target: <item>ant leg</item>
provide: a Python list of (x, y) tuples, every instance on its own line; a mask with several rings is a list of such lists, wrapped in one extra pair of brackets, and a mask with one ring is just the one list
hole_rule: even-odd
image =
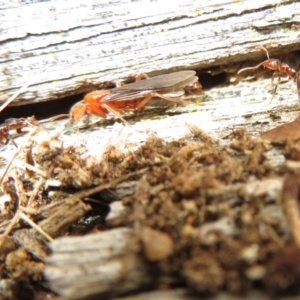
[(278, 82), (275, 87), (270, 101), (272, 101), (276, 93), (278, 85), (280, 84)]
[(4, 140), (6, 141), (0, 144), (6, 145), (11, 141), (17, 149), (18, 147), (16, 143), (13, 138), (9, 137), (6, 138), (8, 139)]
[(87, 124), (84, 126), (89, 126), (91, 121), (90, 120), (90, 114), (86, 114), (86, 119), (83, 121)]
[(139, 81), (143, 79), (141, 78), (149, 79), (150, 78), (147, 74), (143, 72), (143, 73), (138, 74), (136, 77), (136, 81)]
[[(278, 80), (275, 86), (272, 96), (271, 101), (272, 101), (276, 93), (277, 89), (279, 85), (289, 81), (291, 79), (287, 76), (283, 77), (284, 76), (280, 76), (280, 72), (275, 71), (272, 76), (272, 83), (273, 85), (274, 74), (278, 76)], [(283, 79), (285, 81), (280, 81)]]
[(8, 139), (6, 144), (10, 141), (13, 143), (16, 148), (18, 148), (18, 147), (13, 138), (10, 138)]
[[(136, 77), (136, 81), (140, 81), (143, 79), (141, 78), (149, 79), (150, 77), (145, 73), (139, 73)], [(127, 84), (122, 81), (119, 82), (117, 82), (116, 87), (119, 88), (117, 87), (121, 87)]]
[(299, 70), (296, 74), (296, 77), (295, 77), (297, 84), (298, 98), (298, 102), (300, 106), (300, 72)]
[(56, 121), (58, 119), (66, 117), (70, 117), (70, 114), (61, 114), (50, 118), (39, 121), (38, 120), (38, 124), (40, 124)]
[(237, 72), (238, 75), (245, 71), (251, 70), (255, 70), (259, 68), (262, 65), (266, 68), (273, 69), (272, 67), (270, 68), (269, 65), (269, 64), (273, 62), (273, 59), (270, 60), (268, 51), (267, 50), (264, 46), (260, 45), (259, 48), (265, 51), (266, 54), (268, 59), (265, 61), (264, 61), (256, 66), (253, 67), (249, 67), (241, 69)]
[(182, 100), (179, 98), (175, 98), (167, 97), (161, 94), (157, 93), (151, 93), (151, 97), (156, 97), (169, 101), (182, 104), (186, 105), (191, 104), (195, 105), (195, 103), (191, 101)]
[[(278, 78), (278, 82), (280, 82), (280, 76), (281, 78), (280, 73), (279, 71), (274, 71), (272, 75), (272, 80), (271, 81), (273, 86), (274, 78), (276, 75)], [(277, 85), (280, 83), (275, 84)]]
[(238, 75), (245, 71), (251, 70), (255, 70), (259, 68), (261, 66), (265, 64), (268, 60), (267, 61), (263, 61), (263, 62), (253, 67), (249, 67), (240, 69), (237, 73)]
[(281, 80), (280, 73), (278, 71), (274, 71), (276, 72), (273, 72), (272, 77), (272, 81), (271, 79), (272, 86), (274, 83), (274, 77), (277, 76), (278, 76), (278, 80), (275, 86), (272, 96), (270, 101), (272, 101), (276, 93), (278, 85), (280, 84), (280, 78)]
[(151, 98), (153, 97), (152, 94), (150, 94), (144, 98), (137, 106), (136, 109), (140, 109), (144, 107)]
[(119, 112), (113, 109), (109, 106), (105, 104), (102, 104), (103, 107), (108, 111), (112, 113), (120, 119), (127, 125), (130, 127), (132, 126), (123, 118)]

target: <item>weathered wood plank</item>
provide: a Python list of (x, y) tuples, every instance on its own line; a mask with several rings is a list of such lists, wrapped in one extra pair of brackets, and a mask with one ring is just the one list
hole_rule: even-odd
[[(86, 236), (87, 239), (83, 240), (82, 237), (66, 237), (55, 240), (51, 245), (52, 251), (55, 253), (47, 259), (48, 266), (45, 275), (53, 283), (52, 288), (68, 299), (80, 299), (97, 295), (118, 295), (136, 289), (137, 286), (141, 287), (151, 282), (150, 276), (147, 273), (147, 268), (142, 259), (135, 256), (125, 255), (123, 253), (132, 230), (128, 228), (119, 228), (103, 233)], [(77, 285), (69, 284), (72, 282), (77, 282)], [(81, 248), (79, 256), (77, 249)], [(66, 271), (61, 272), (62, 268)]]
[[(250, 300), (263, 299), (266, 297), (268, 297), (259, 291), (254, 291), (241, 296), (228, 293), (224, 292), (219, 294), (215, 296), (201, 296), (201, 298), (197, 295), (192, 294), (187, 290), (180, 288), (176, 288), (178, 289), (168, 290), (154, 291), (141, 293), (133, 296), (118, 297), (114, 300), (154, 300), (158, 299), (171, 300), (198, 300), (199, 298), (203, 300), (228, 300), (226, 299), (235, 300)], [(298, 296), (296, 296), (287, 298), (290, 300), (296, 300)]]
[(240, 2), (224, 1), (177, 1), (167, 6), (164, 1), (128, 1), (122, 0), (97, 3), (91, 0), (79, 1), (56, 1), (27, 4), (18, 2), (2, 2), (0, 39), (1, 43), (0, 78), (0, 96), (2, 100), (28, 81), (34, 83), (15, 105), (49, 100), (89, 91), (93, 89), (109, 85), (113, 82), (135, 75), (141, 71), (147, 72), (151, 75), (185, 68), (201, 69), (255, 57), (263, 55), (254, 46), (262, 44), (267, 45), (269, 49), (276, 47), (276, 52), (291, 51), (300, 48), (298, 40), (299, 32), (297, 28), (292, 26), (299, 22), (300, 3), (291, 0), (281, 1), (246, 1)]

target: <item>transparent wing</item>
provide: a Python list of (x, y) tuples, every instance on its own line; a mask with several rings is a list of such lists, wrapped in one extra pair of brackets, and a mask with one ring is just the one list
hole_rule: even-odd
[(162, 75), (147, 79), (136, 82), (117, 88), (111, 90), (111, 93), (106, 96), (103, 102), (116, 101), (123, 101), (136, 99), (141, 98), (150, 93), (167, 93), (179, 90), (183, 88), (188, 85), (198, 81), (198, 77), (195, 75), (195, 71), (187, 70), (189, 71), (183, 71)]

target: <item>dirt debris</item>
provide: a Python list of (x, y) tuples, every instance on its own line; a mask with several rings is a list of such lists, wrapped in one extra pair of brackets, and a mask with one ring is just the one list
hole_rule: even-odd
[[(136, 228), (151, 228), (168, 234), (174, 242), (174, 251), (172, 255), (157, 262), (157, 266), (163, 273), (174, 274), (184, 279), (193, 290), (203, 293), (214, 293), (223, 289), (233, 292), (243, 292), (265, 284), (269, 287), (270, 266), (269, 261), (277, 252), (282, 250), (290, 239), (289, 229), (286, 224), (280, 201), (280, 188), (273, 194), (271, 180), (279, 180), (279, 187), (284, 180), (280, 175), (288, 172), (283, 165), (280, 169), (273, 169), (265, 154), (271, 147), (268, 142), (249, 136), (243, 130), (233, 131), (231, 137), (232, 141), (228, 147), (215, 148), (212, 143), (182, 144), (180, 151), (174, 151), (171, 157), (165, 156), (159, 166), (152, 166), (137, 185), (134, 197), (124, 202), (131, 208)], [(247, 186), (256, 182), (257, 186), (250, 193), (246, 193)], [(289, 143), (284, 151), (286, 156), (294, 150)], [(280, 284), (284, 290), (289, 290), (289, 284)], [(143, 242), (141, 249), (147, 252), (147, 246)], [(279, 215), (272, 217), (275, 206)], [(296, 271), (295, 280), (299, 276)], [(168, 144), (170, 150), (173, 144)], [(141, 232), (137, 229), (137, 236)]]
[[(286, 202), (282, 190), (291, 184), (290, 176), (297, 178), (292, 182), (298, 192), (298, 169), (296, 165), (299, 160), (298, 141), (291, 138), (278, 147), (262, 136), (257, 138), (246, 134), (244, 130), (233, 131), (225, 140), (216, 140), (193, 125), (189, 124), (193, 136), (189, 141), (183, 140), (166, 142), (152, 135), (146, 142), (135, 150), (124, 152), (113, 146), (108, 146), (100, 161), (86, 154), (85, 145), (65, 147), (57, 134), (51, 135), (40, 132), (30, 140), (30, 153), (25, 157), (42, 173), (19, 173), (17, 166), (12, 166), (2, 184), (2, 191), (7, 200), (1, 205), (1, 222), (0, 226), (2, 249), (1, 254), (3, 281), (12, 278), (16, 284), (26, 281), (33, 291), (35, 285), (43, 282), (41, 275), (45, 265), (43, 259), (49, 255), (48, 245), (44, 237), (18, 216), (18, 212), (24, 213), (54, 239), (63, 235), (81, 235), (90, 232), (109, 231), (111, 227), (122, 226), (132, 227), (133, 233), (127, 242), (122, 259), (137, 257), (145, 262), (146, 269), (163, 276), (170, 276), (197, 293), (215, 293), (223, 290), (238, 293), (260, 288), (270, 293), (295, 291), (294, 281), (300, 280), (297, 267), (292, 267), (289, 257), (294, 257), (298, 250), (297, 227), (299, 216), (294, 214), (290, 223), (291, 205), (282, 209), (282, 203), (297, 202), (298, 193)], [(108, 207), (111, 200), (105, 200), (105, 192), (115, 187), (129, 179), (135, 181), (132, 191), (121, 198), (127, 214), (117, 217), (117, 221), (110, 219), (106, 228), (105, 215), (93, 217), (96, 222), (88, 223), (84, 217), (98, 207)], [(286, 162), (273, 168), (271, 150), (286, 157)], [(104, 289), (106, 293), (116, 286), (115, 282)], [(16, 218), (11, 229), (7, 228), (12, 217)], [(283, 278), (286, 270), (290, 271), (288, 281)], [(66, 292), (53, 288), (59, 295)], [(28, 195), (34, 190), (34, 199)], [(84, 203), (81, 199), (87, 199), (89, 204)]]

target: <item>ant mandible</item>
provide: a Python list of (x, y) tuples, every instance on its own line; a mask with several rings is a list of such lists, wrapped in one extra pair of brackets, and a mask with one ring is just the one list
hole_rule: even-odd
[(250, 70), (255, 70), (262, 66), (265, 68), (269, 69), (274, 71), (272, 77), (272, 81), (273, 83), (274, 76), (278, 76), (279, 80), (275, 87), (271, 100), (272, 100), (276, 92), (278, 85), (284, 82), (280, 82), (280, 78), (285, 78), (285, 82), (290, 80), (291, 79), (292, 79), (297, 82), (298, 98), (299, 103), (300, 101), (300, 76), (299, 71), (297, 72), (287, 64), (282, 62), (277, 59), (269, 58), (269, 54), (266, 48), (262, 46), (260, 46), (261, 49), (265, 51), (266, 54), (268, 59), (266, 60), (254, 67), (243, 68), (237, 72), (238, 75), (242, 73), (243, 72)]

